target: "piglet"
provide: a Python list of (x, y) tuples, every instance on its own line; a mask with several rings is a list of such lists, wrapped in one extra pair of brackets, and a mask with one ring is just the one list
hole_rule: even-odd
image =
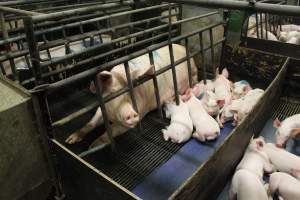
[(203, 93), (206, 91), (213, 91), (215, 86), (214, 87), (214, 82), (211, 80), (206, 80), (206, 84), (205, 85), (203, 80), (193, 86), (193, 93), (194, 93), (196, 97), (198, 97)]
[(288, 139), (293, 138), (300, 134), (300, 114), (296, 114), (287, 118), (283, 121), (281, 122), (277, 119), (274, 121), (273, 126), (277, 128), (276, 137), (276, 145), (279, 147), (283, 147), (285, 146)]
[(267, 192), (260, 178), (255, 174), (245, 169), (241, 169), (237, 171), (236, 171), (233, 177), (230, 190), (229, 191), (229, 199), (232, 200), (269, 200), (269, 198), (267, 194)]
[(234, 119), (234, 115), (235, 113), (231, 110), (235, 110), (239, 108), (243, 102), (243, 100), (241, 99), (235, 99), (233, 100), (232, 100), (231, 104), (228, 105), (223, 107), (218, 116), (217, 115), (217, 120), (221, 128), (222, 126), (223, 128), (223, 124), (229, 121), (233, 121)]
[[(192, 136), (200, 141), (204, 142), (207, 140), (214, 140), (220, 133), (220, 129), (217, 122), (207, 113), (202, 102), (198, 99), (197, 99), (190, 88), (187, 92), (188, 97), (190, 98), (186, 101), (193, 124), (196, 129)], [(204, 99), (208, 97), (205, 95)]]
[(292, 24), (288, 24), (286, 25), (281, 25), (281, 31), (289, 32), (292, 31), (300, 31), (300, 26), (298, 25)]
[(181, 143), (185, 142), (190, 139), (193, 129), (193, 125), (192, 120), (189, 115), (189, 110), (187, 105), (180, 98), (180, 103), (178, 106), (174, 101), (170, 102), (167, 102), (165, 106), (166, 118), (171, 118), (171, 122), (169, 126), (165, 129), (162, 130), (163, 136), (166, 141), (170, 140), (174, 143)]
[(228, 70), (225, 68), (223, 69), (221, 74), (219, 74), (219, 70), (217, 67), (216, 74), (216, 78), (214, 82), (215, 88), (215, 92), (219, 106), (222, 107), (226, 104), (228, 105), (230, 103), (231, 97), (231, 93), (232, 83), (228, 80), (229, 74)]
[(279, 199), (290, 200), (299, 200), (300, 198), (300, 181), (296, 179), (288, 174), (280, 172), (276, 172), (276, 173), (271, 174), (269, 181), (269, 191), (270, 195), (275, 195), (273, 194), (277, 193), (279, 197)]
[(299, 179), (300, 179), (300, 158), (297, 156), (289, 152), (284, 149), (276, 147), (274, 144), (270, 143), (264, 143), (263, 146), (264, 151), (265, 151), (269, 158), (271, 162), (278, 171), (282, 172), (289, 173), (295, 177)]
[(251, 90), (252, 90), (251, 86), (250, 86), (249, 82), (248, 82), (244, 80), (240, 80), (242, 81), (235, 82), (233, 85), (233, 93), (232, 98), (234, 99), (238, 99), (244, 96)]
[(274, 167), (270, 162), (270, 160), (267, 154), (263, 149), (265, 143), (264, 142), (264, 138), (260, 137), (255, 139), (252, 138), (247, 148), (243, 158), (237, 167), (236, 170), (243, 169), (245, 169), (251, 172), (256, 175), (262, 180), (264, 172), (270, 173), (274, 171)]
[(264, 90), (260, 89), (257, 88), (257, 89), (250, 90), (242, 99), (243, 101), (240, 106), (235, 108), (231, 108), (231, 111), (235, 113), (234, 116), (234, 120), (233, 124), (236, 125), (237, 125), (248, 115), (264, 93)]

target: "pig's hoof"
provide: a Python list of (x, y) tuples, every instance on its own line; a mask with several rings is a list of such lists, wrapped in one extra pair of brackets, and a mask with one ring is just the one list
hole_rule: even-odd
[(79, 133), (76, 132), (72, 134), (64, 141), (69, 144), (73, 144), (81, 141), (82, 139), (82, 137), (80, 137)]

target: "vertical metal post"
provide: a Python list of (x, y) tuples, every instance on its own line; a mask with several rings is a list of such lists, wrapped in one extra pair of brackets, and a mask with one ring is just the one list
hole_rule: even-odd
[(176, 105), (179, 105), (179, 95), (177, 83), (176, 70), (174, 64), (174, 55), (173, 48), (171, 40), (172, 23), (171, 20), (171, 7), (170, 3), (168, 3), (169, 9), (169, 35), (168, 39), (169, 49), (170, 58), (172, 74), (174, 87), (175, 97)]
[[(182, 4), (180, 4), (178, 8), (178, 10), (177, 21), (182, 20), (183, 15), (182, 8)], [(178, 32), (179, 36), (182, 32), (182, 25), (180, 22), (179, 26), (178, 30), (179, 28)]]
[(162, 107), (160, 101), (159, 89), (157, 79), (155, 64), (154, 59), (153, 53), (152, 50), (149, 54), (150, 66), (151, 64), (154, 68), (153, 82), (155, 95), (156, 97), (156, 101), (159, 114), (162, 120), (164, 118), (162, 110)]
[(260, 14), (260, 24), (261, 34), (261, 38), (263, 38), (263, 20), (262, 13), (258, 13)]
[[(207, 78), (206, 73), (206, 69), (204, 57), (205, 57), (204, 54), (203, 38), (203, 32), (200, 32), (199, 35), (200, 46), (201, 56), (202, 73), (202, 77), (203, 77), (204, 84), (206, 84), (207, 80), (206, 82)], [(199, 75), (198, 76), (198, 80), (200, 80)]]
[(189, 85), (191, 89), (192, 87), (192, 75), (191, 64), (190, 60), (189, 47), (188, 37), (185, 38), (186, 52), (186, 56), (188, 59), (187, 58), (188, 71)]
[(37, 124), (40, 135), (39, 139), (40, 139), (48, 164), (48, 169), (50, 173), (53, 184), (55, 188), (55, 199), (64, 199), (65, 195), (63, 193), (62, 187), (59, 175), (58, 175), (55, 163), (54, 153), (53, 153), (49, 139), (50, 133), (48, 128), (49, 122), (47, 118), (47, 113), (43, 112), (46, 105), (44, 100), (45, 96), (45, 90), (36, 90), (38, 91), (33, 91), (32, 96), (33, 107), (35, 115), (37, 122)]
[[(213, 36), (213, 32), (211, 27), (209, 30), (210, 43), (211, 51), (211, 60), (213, 75), (216, 69), (215, 62), (214, 47)], [(216, 78), (215, 76), (214, 78)]]
[[(132, 80), (130, 74), (130, 70), (129, 65), (127, 60), (124, 64), (126, 76), (128, 83), (129, 91), (133, 107), (136, 112), (139, 113), (138, 108), (134, 94), (134, 93), (133, 89), (134, 91)], [(142, 128), (141, 119), (138, 123), (138, 129), (141, 134), (143, 130)]]
[(266, 36), (266, 40), (268, 40), (268, 33), (267, 35), (268, 31), (268, 26), (267, 13), (265, 13), (265, 26)]
[(259, 38), (259, 24), (258, 26), (259, 21), (257, 12), (256, 11), (255, 16), (256, 20), (255, 18), (256, 24), (255, 22), (256, 30), (257, 38)]
[(106, 132), (110, 141), (111, 145), (111, 148), (114, 153), (116, 151), (116, 147), (114, 137), (113, 139), (112, 131), (107, 114), (107, 113), (104, 100), (103, 97), (103, 93), (100, 87), (99, 88), (99, 83), (97, 79), (97, 77), (94, 81), (94, 85), (95, 83), (97, 97), (100, 104), (100, 106), (103, 118), (106, 129)]
[(1, 22), (2, 36), (4, 40), (8, 39), (8, 33), (6, 27), (5, 21), (4, 14), (1, 10), (0, 13), (0, 18)]
[(33, 72), (35, 79), (35, 84), (38, 85), (42, 83), (42, 78), (41, 74), (40, 61), (39, 51), (37, 45), (36, 39), (34, 33), (34, 29), (33, 22), (31, 17), (27, 17), (24, 19), (24, 23), (25, 29), (27, 42), (30, 54)]

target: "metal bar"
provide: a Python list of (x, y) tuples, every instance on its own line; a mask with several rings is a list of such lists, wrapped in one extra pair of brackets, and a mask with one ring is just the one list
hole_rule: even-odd
[[(61, 119), (53, 123), (52, 126), (56, 127), (61, 126), (73, 120), (74, 119), (79, 117), (95, 109), (99, 106), (99, 102), (98, 101), (96, 102), (91, 104)], [(124, 87), (124, 88), (119, 90), (108, 96), (104, 97), (104, 102), (107, 102), (127, 92), (129, 92), (129, 88), (128, 87)], [(133, 83), (133, 87), (136, 87), (142, 84), (147, 81), (152, 79), (152, 77), (148, 76), (146, 76), (139, 80), (135, 80)], [(186, 59), (190, 59), (201, 52), (201, 50), (200, 50), (193, 53), (188, 57), (184, 58), (180, 58), (182, 59), (175, 61), (176, 65), (178, 65), (186, 61)], [(156, 71), (155, 74), (157, 76), (164, 73), (172, 68), (169, 64), (168, 66), (165, 67)], [(214, 46), (216, 46), (222, 43), (224, 43), (225, 39), (224, 37), (223, 39), (215, 43)], [(208, 47), (204, 49), (203, 50), (203, 51), (207, 51), (212, 47)]]
[(2, 36), (5, 41), (8, 37), (8, 33), (6, 27), (4, 15), (4, 13), (0, 11), (0, 16), (1, 24)]
[(42, 13), (33, 12), (24, 10), (17, 9), (8, 7), (0, 6), (0, 11), (7, 12), (15, 13), (16, 14), (27, 15), (31, 16), (32, 15), (36, 15), (34, 16), (42, 14)]
[(179, 95), (177, 81), (176, 71), (174, 63), (174, 53), (171, 38), (172, 23), (171, 18), (171, 6), (169, 3), (169, 22), (168, 27), (169, 25), (169, 35), (168, 39), (169, 51), (170, 60), (172, 68), (172, 75), (174, 88), (175, 98), (176, 105), (179, 105), (180, 101), (179, 100)]
[[(211, 48), (212, 46), (211, 51), (211, 59), (213, 60), (211, 60), (213, 75), (216, 70), (215, 61), (215, 56), (213, 44), (213, 33), (212, 29), (209, 29), (210, 44)], [(215, 76), (214, 78), (216, 78)]]
[(190, 5), (207, 7), (216, 8), (226, 8), (235, 10), (239, 10), (254, 11), (268, 13), (281, 15), (294, 16), (300, 16), (300, 7), (296, 6), (286, 5), (271, 4), (265, 3), (256, 3), (253, 5), (250, 3), (245, 1), (223, 0), (213, 0), (215, 1), (207, 0), (165, 0), (165, 2), (179, 3), (184, 4), (190, 4)]
[(110, 3), (98, 5), (89, 6), (87, 7), (70, 10), (57, 12), (56, 13), (37, 15), (38, 16), (33, 16), (33, 19), (34, 23), (57, 18), (67, 17), (69, 16), (83, 13), (96, 11), (102, 9), (100, 10), (105, 10), (118, 7), (121, 6), (129, 6), (135, 3), (134, 2), (133, 0), (128, 0), (122, 4), (116, 3)]
[(106, 109), (105, 103), (103, 98), (103, 94), (101, 88), (99, 86), (100, 83), (99, 83), (97, 78), (95, 78), (94, 85), (95, 83), (97, 97), (99, 102), (102, 113), (103, 118), (106, 129), (106, 132), (110, 141), (111, 145), (111, 148), (114, 153), (116, 149), (116, 147), (114, 137), (113, 138), (112, 132), (111, 125), (110, 125)]
[(261, 34), (261, 38), (263, 38), (263, 20), (262, 13), (259, 13), (260, 17), (259, 19), (260, 27)]
[[(69, 77), (63, 80), (48, 85), (48, 93), (51, 93), (70, 84), (72, 84), (80, 80), (91, 77), (96, 74), (96, 73), (99, 69), (103, 70), (107, 69), (108, 70), (112, 67), (125, 62), (132, 59), (160, 48), (164, 46), (168, 45), (168, 42), (166, 41), (143, 49), (126, 56), (114, 60), (110, 62), (108, 62), (98, 67), (90, 69), (75, 75), (71, 77)], [(188, 37), (192, 36), (209, 29), (210, 28), (216, 27), (223, 24), (223, 22), (219, 22), (219, 23), (214, 24), (198, 29), (197, 30), (171, 39), (172, 42), (180, 41), (186, 37)]]
[[(126, 76), (128, 82), (128, 86), (131, 99), (134, 110), (138, 113), (139, 113), (139, 112), (136, 100), (134, 93), (134, 89), (130, 73), (130, 70), (129, 65), (127, 60), (124, 64)], [(140, 134), (141, 134), (143, 130), (142, 127), (141, 120), (139, 120), (138, 125), (138, 130)]]
[[(168, 33), (164, 33), (153, 37), (154, 38), (149, 38), (145, 40), (140, 41), (128, 46), (126, 46), (119, 48), (113, 50), (99, 55), (93, 57), (92, 59), (80, 61), (78, 62), (74, 65), (73, 66), (69, 65), (66, 67), (62, 69), (58, 69), (54, 71), (48, 73), (42, 74), (42, 78), (48, 77), (52, 75), (57, 74), (61, 72), (67, 71), (79, 66), (86, 65), (87, 63), (91, 63), (96, 60), (107, 57), (108, 56), (121, 51), (126, 50), (130, 48), (138, 46), (153, 40), (156, 40), (168, 35)], [(35, 79), (31, 78), (29, 79), (28, 79), (21, 83), (24, 85), (31, 83)]]
[(256, 25), (255, 23), (256, 27), (256, 30), (257, 38), (259, 38), (259, 27), (258, 23), (259, 23), (258, 17), (258, 13), (256, 11), (255, 15), (256, 19), (255, 18), (256, 21)]
[[(193, 82), (192, 84), (192, 72), (190, 59), (187, 60), (188, 70), (188, 75), (189, 85), (191, 89), (193, 85), (192, 86)], [(186, 54), (187, 57), (189, 57), (189, 45), (188, 38), (189, 37), (185, 38)]]
[[(105, 46), (109, 46), (114, 43), (120, 42), (128, 39), (129, 38), (137, 37), (141, 35), (146, 35), (147, 33), (162, 29), (168, 27), (168, 24), (164, 24), (166, 25), (161, 25), (150, 29), (138, 32), (133, 34), (118, 38), (109, 42), (93, 46), (85, 49), (78, 52), (73, 53), (65, 56), (66, 57), (59, 58), (54, 61), (43, 62), (42, 66), (47, 66), (52, 64), (53, 65), (58, 64), (65, 60), (70, 59), (72, 59), (80, 56), (84, 53), (89, 53), (102, 48)], [(211, 13), (206, 14), (198, 16), (185, 19), (176, 22), (172, 24), (175, 25), (176, 25), (180, 23), (188, 22), (193, 20), (198, 19), (218, 13), (219, 12), (213, 12), (213, 14)]]
[(41, 71), (40, 64), (39, 59), (40, 61), (39, 52), (37, 46), (36, 38), (34, 36), (34, 29), (32, 19), (31, 17), (26, 17), (24, 20), (25, 29), (26, 31), (27, 41), (28, 47), (29, 49), (33, 72), (35, 79), (35, 84), (38, 85), (41, 83)]
[(268, 33), (267, 35), (268, 31), (268, 26), (267, 13), (265, 13), (265, 24), (266, 36), (266, 40), (268, 40)]
[[(200, 32), (199, 35), (200, 46), (201, 58), (202, 74), (204, 83), (205, 85), (207, 81), (205, 80), (207, 80), (206, 73), (206, 67), (204, 58), (205, 58), (204, 52), (203, 37), (203, 32)], [(200, 78), (199, 73), (198, 76), (198, 80), (200, 80)], [(200, 69), (198, 69), (198, 73), (200, 72)]]
[(159, 93), (159, 89), (158, 84), (156, 70), (155, 63), (153, 53), (153, 51), (149, 53), (149, 57), (150, 65), (152, 65), (154, 68), (153, 80), (154, 90), (156, 98), (156, 102), (159, 114), (162, 120), (164, 118), (162, 110), (161, 102)]

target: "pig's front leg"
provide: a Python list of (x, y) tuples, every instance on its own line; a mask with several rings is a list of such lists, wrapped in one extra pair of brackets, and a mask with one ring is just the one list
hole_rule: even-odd
[[(104, 133), (104, 134), (100, 136), (94, 141), (93, 142), (89, 147), (89, 149), (93, 148), (99, 145), (107, 144), (111, 143), (110, 142), (107, 132)], [(111, 126), (112, 136), (115, 137), (119, 135), (120, 135), (128, 130), (128, 128), (121, 126), (113, 124)]]
[(95, 128), (103, 123), (103, 118), (102, 113), (100, 108), (99, 106), (95, 114), (89, 122), (83, 127), (79, 130), (69, 136), (65, 141), (65, 142), (69, 144), (73, 144), (79, 142), (90, 132)]
[(275, 166), (269, 162), (265, 161), (264, 164), (264, 171), (269, 174), (270, 174), (276, 171)]

